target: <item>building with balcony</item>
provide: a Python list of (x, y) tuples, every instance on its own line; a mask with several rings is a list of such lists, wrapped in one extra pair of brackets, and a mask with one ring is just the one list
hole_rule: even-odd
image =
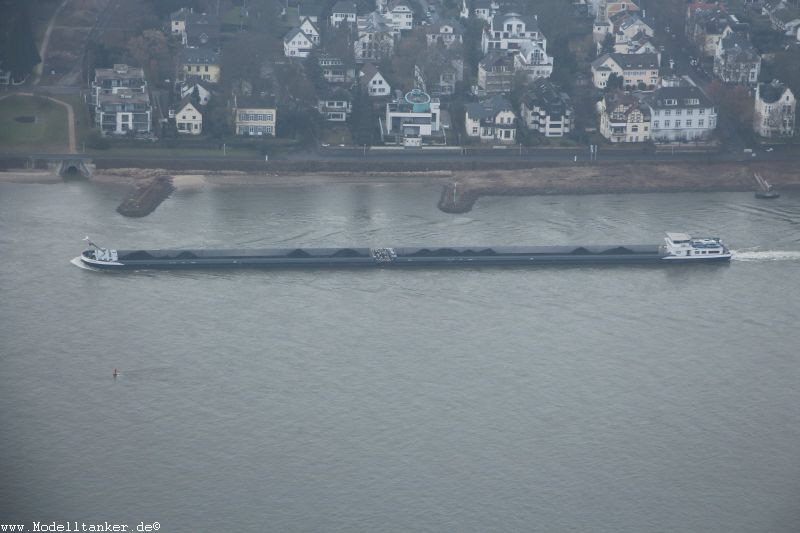
[(612, 143), (633, 143), (646, 142), (650, 140), (650, 111), (648, 106), (629, 93), (618, 91), (606, 96), (596, 104), (600, 118), (599, 133)]
[(796, 100), (790, 88), (776, 79), (769, 83), (759, 83), (756, 88), (755, 98), (754, 129), (757, 134), (765, 138), (789, 137), (794, 135), (796, 112)]

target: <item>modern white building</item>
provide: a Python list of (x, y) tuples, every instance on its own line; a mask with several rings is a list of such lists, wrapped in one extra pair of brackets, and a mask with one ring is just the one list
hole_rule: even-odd
[(103, 134), (124, 135), (132, 132), (139, 135), (152, 133), (152, 108), (149, 98), (149, 94), (130, 89), (121, 89), (113, 93), (101, 94), (97, 97), (97, 104), (95, 108), (95, 124)]
[(547, 137), (561, 137), (572, 131), (573, 116), (574, 112), (568, 95), (562, 91), (550, 81), (545, 79), (539, 79), (534, 82), (531, 88), (523, 97), (521, 103), (521, 117), (524, 124), (529, 130), (538, 132)]
[(357, 20), (357, 7), (354, 1), (339, 0), (333, 5), (331, 13), (330, 22), (331, 26), (338, 27), (344, 24), (351, 25), (355, 25)]
[(388, 10), (385, 14), (388, 21), (389, 26), (398, 32), (413, 29), (413, 11), (408, 3), (404, 0), (394, 0), (388, 5)]
[(415, 89), (385, 105), (385, 122), (383, 126), (383, 132), (385, 136), (393, 136), (395, 140), (409, 146), (418, 146), (422, 144), (422, 138), (438, 135), (441, 130), (440, 101), (436, 98), (432, 98), (426, 93), (418, 89)]

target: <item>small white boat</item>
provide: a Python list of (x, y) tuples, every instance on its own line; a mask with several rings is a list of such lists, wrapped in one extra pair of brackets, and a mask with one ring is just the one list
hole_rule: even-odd
[(774, 199), (780, 197), (780, 194), (774, 190), (772, 185), (767, 182), (767, 180), (762, 177), (758, 173), (754, 173), (754, 178), (758, 184), (759, 190), (755, 192), (755, 197), (761, 199)]

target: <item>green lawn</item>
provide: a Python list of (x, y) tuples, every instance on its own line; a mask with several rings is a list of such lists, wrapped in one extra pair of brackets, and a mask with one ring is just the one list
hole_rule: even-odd
[[(64, 106), (45, 98), (34, 96), (13, 95), (0, 100), (0, 152), (23, 151), (67, 151), (68, 145), (67, 110)], [(17, 117), (33, 117), (33, 122), (20, 122)]]

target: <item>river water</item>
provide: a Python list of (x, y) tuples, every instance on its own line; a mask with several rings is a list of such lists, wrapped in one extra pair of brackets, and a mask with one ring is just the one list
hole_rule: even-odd
[[(162, 532), (231, 531), (408, 531), (795, 532), (800, 530), (800, 367), (797, 329), (800, 309), (800, 193), (762, 202), (745, 193), (661, 194), (482, 198), (469, 214), (449, 215), (436, 210), (440, 187), (413, 183), (214, 188), (178, 191), (146, 219), (125, 219), (113, 211), (126, 191), (118, 186), (81, 182), (50, 185), (0, 183), (0, 291), (0, 523), (104, 522), (135, 525), (159, 522)], [(82, 236), (118, 248), (655, 243), (667, 229), (723, 237), (738, 254), (730, 265), (477, 268), (459, 270), (90, 272), (69, 264), (82, 248)]]

